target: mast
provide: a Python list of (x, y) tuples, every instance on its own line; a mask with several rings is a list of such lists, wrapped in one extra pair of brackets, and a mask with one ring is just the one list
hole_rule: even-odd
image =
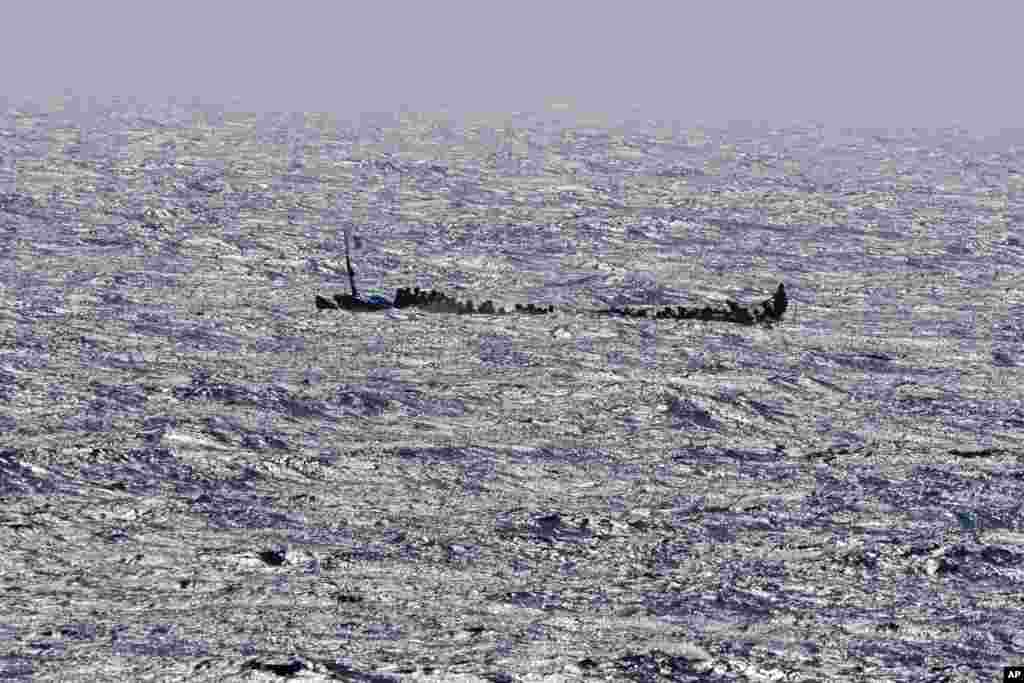
[(351, 264), (350, 255), (350, 233), (349, 226), (345, 225), (344, 229), (345, 235), (345, 252), (347, 271), (350, 282), (350, 287), (352, 300), (355, 301), (359, 299), (354, 277), (354, 271)]

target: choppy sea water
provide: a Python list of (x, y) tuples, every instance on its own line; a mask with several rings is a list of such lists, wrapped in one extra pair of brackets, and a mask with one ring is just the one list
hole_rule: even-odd
[[(1021, 405), (1024, 146), (1020, 132), (982, 138), (958, 129), (898, 131), (735, 125), (722, 129), (653, 121), (589, 125), (540, 115), (457, 122), (428, 116), (368, 117), (354, 124), (321, 116), (256, 115), (219, 110), (84, 108), (68, 103), (62, 112), (9, 107), (0, 121), (0, 238), (4, 243), (0, 385), (0, 483), (8, 558), (3, 580), (11, 600), (0, 670), (12, 676), (133, 675), (146, 666), (193, 678), (297, 666), (323, 676), (357, 672), (383, 680), (471, 675), (553, 677), (588, 673), (638, 681), (653, 675), (779, 678), (987, 680), (1003, 666), (1020, 663), (1020, 486), (1024, 410)], [(465, 298), (554, 303), (560, 313), (534, 318), (316, 312), (312, 297), (346, 291), (344, 227), (358, 235), (354, 258), (361, 291), (389, 295), (400, 286), (436, 287)], [(573, 312), (606, 305), (760, 302), (783, 281), (792, 301), (786, 321), (770, 330), (688, 321), (592, 319)]]

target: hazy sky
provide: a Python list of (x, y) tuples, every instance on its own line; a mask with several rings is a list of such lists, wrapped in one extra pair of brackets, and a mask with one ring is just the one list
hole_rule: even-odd
[(630, 115), (714, 124), (740, 120), (780, 123), (821, 121), (827, 124), (938, 127), (957, 124), (973, 129), (1024, 126), (1024, 89), (1021, 85), (1024, 3), (891, 1), (637, 2), (447, 2), (440, 0), (413, 2), (234, 2), (229, 0), (16, 2), (4, 5), (0, 38), (0, 93), (12, 101), (70, 93), (81, 97), (118, 95), (159, 102), (171, 95), (217, 103), (241, 102), (233, 110), (333, 111), (343, 116), (399, 109), (464, 113), (534, 111), (560, 101), (585, 114)]

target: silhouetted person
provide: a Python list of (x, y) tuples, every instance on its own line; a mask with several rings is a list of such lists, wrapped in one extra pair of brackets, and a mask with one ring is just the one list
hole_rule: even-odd
[(788, 307), (788, 297), (783, 283), (780, 283), (772, 299), (773, 305), (773, 312), (776, 318), (780, 318), (784, 314)]

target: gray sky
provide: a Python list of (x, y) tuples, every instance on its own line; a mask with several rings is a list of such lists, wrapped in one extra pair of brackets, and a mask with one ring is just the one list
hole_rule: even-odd
[(228, 0), (26, 2), (5, 4), (0, 44), (0, 93), (14, 101), (71, 93), (81, 97), (119, 95), (162, 103), (171, 94), (249, 110), (332, 111), (343, 116), (399, 109), (473, 114), (539, 110), (557, 101), (584, 115), (629, 116), (721, 124), (734, 120), (779, 123), (819, 121), (830, 125), (941, 126), (958, 124), (976, 130), (1024, 126), (1024, 89), (1021, 85), (1023, 3), (880, 1), (663, 2), (444, 2), (236, 2)]

